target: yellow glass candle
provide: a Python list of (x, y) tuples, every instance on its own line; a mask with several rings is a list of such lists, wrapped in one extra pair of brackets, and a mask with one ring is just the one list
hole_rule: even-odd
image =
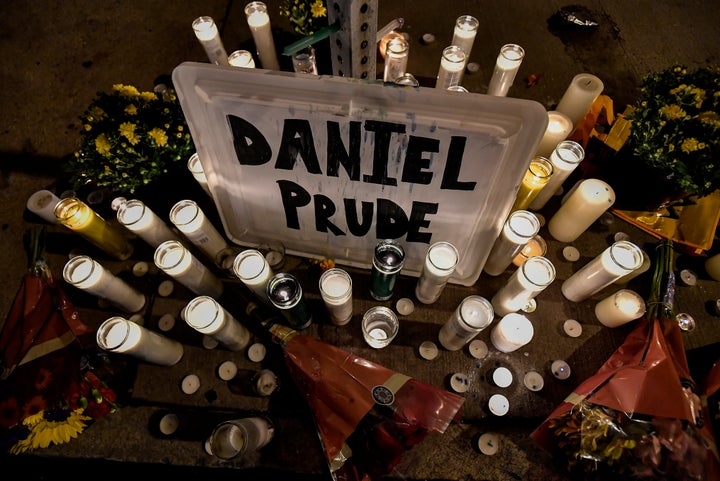
[(551, 162), (545, 157), (538, 156), (532, 160), (529, 167), (524, 176), (511, 211), (522, 210), (526, 210), (548, 182), (553, 172), (553, 167)]
[(56, 217), (60, 223), (79, 234), (108, 254), (120, 260), (127, 260), (133, 252), (133, 246), (120, 229), (115, 227), (107, 222), (86, 204), (76, 197), (68, 197), (58, 202), (54, 211)]

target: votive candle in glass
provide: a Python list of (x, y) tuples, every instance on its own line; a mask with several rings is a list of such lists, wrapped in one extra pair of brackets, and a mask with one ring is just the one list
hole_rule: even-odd
[(409, 54), (409, 44), (404, 37), (394, 37), (387, 43), (386, 50), (386, 54), (384, 66), (383, 82), (393, 82), (406, 73)]
[(480, 332), (492, 323), (494, 315), (492, 306), (488, 300), (483, 297), (476, 295), (472, 295), (463, 299), (456, 309), (439, 330), (438, 337), (440, 344), (446, 349), (453, 351), (459, 350), (469, 342)]
[(462, 15), (456, 19), (451, 45), (459, 46), (465, 52), (466, 62), (469, 61), (470, 56), (477, 33), (479, 25), (479, 21), (474, 17), (470, 15)]
[(270, 19), (265, 3), (258, 1), (247, 3), (244, 10), (248, 25), (250, 28), (262, 69), (276, 70), (280, 70), (278, 59), (271, 28)]
[(611, 328), (620, 326), (643, 316), (646, 311), (646, 306), (643, 298), (637, 292), (627, 289), (621, 289), (595, 304), (595, 314), (598, 321), (607, 327)]
[(534, 329), (530, 320), (524, 315), (517, 313), (509, 313), (501, 318), (500, 320), (491, 331), (490, 338), (492, 343), (495, 348), (502, 352), (507, 353), (515, 351), (528, 344), (532, 339), (534, 335)]
[(133, 254), (133, 245), (120, 229), (110, 224), (86, 204), (79, 199), (71, 196), (60, 200), (56, 205), (54, 211), (56, 217), (61, 224), (74, 231), (108, 254), (120, 260), (127, 260)]
[(550, 260), (542, 256), (535, 256), (527, 260), (513, 273), (504, 286), (499, 289), (490, 300), (496, 314), (502, 316), (523, 309), (534, 298), (554, 281), (556, 274), (555, 268)]
[(275, 274), (266, 259), (260, 251), (255, 249), (247, 249), (236, 255), (233, 264), (233, 272), (260, 300), (266, 303), (270, 303), (267, 294), (267, 285), (269, 281)]
[(291, 274), (285, 273), (277, 273), (269, 281), (267, 285), (267, 297), (274, 306), (279, 309), (291, 327), (299, 330), (304, 329), (310, 326), (312, 322), (312, 313), (305, 301), (302, 288), (297, 278)]
[(255, 64), (254, 59), (250, 51), (240, 49), (242, 50), (235, 50), (229, 55), (228, 59), (230, 66), (244, 68), (255, 68)]
[(547, 158), (541, 157), (535, 157), (531, 162), (523, 178), (513, 205), (511, 211), (527, 209), (532, 201), (535, 199), (548, 183), (553, 173), (553, 165)]
[(120, 203), (117, 212), (117, 219), (122, 225), (142, 239), (151, 246), (155, 248), (163, 242), (169, 240), (179, 240), (178, 236), (148, 207), (141, 201), (137, 199), (133, 199)]
[(545, 205), (580, 163), (584, 159), (585, 153), (581, 145), (575, 141), (563, 140), (557, 144), (555, 148), (550, 155), (549, 159), (553, 167), (552, 173), (547, 183), (535, 197), (533, 201), (529, 204), (529, 208), (533, 210), (541, 210)]
[(509, 215), (503, 226), (501, 233), (494, 242), (487, 259), (483, 268), (484, 272), (492, 276), (500, 275), (512, 262), (522, 249), (538, 232), (540, 228), (540, 222), (536, 215), (526, 210), (516, 210)]
[(351, 320), (353, 311), (352, 292), (352, 280), (349, 274), (345, 270), (338, 268), (332, 268), (323, 272), (319, 280), (319, 290), (327, 311), (330, 321), (335, 325), (345, 325)]
[(212, 197), (212, 195), (208, 185), (208, 181), (199, 157), (198, 153), (193, 153), (188, 160), (187, 167), (191, 173), (193, 177), (198, 183), (202, 188), (208, 196)]
[(312, 46), (308, 46), (292, 54), (291, 56), (294, 72), (299, 73), (304, 73), (314, 75), (318, 75), (317, 65), (316, 61), (315, 50)]
[(452, 86), (459, 85), (466, 60), (466, 55), (462, 48), (454, 45), (445, 48), (443, 51), (439, 69), (436, 81), (435, 89), (446, 90)]
[(579, 125), (595, 101), (603, 91), (604, 86), (602, 81), (597, 77), (588, 73), (579, 73), (573, 79), (557, 105), (556, 110), (564, 114), (572, 120), (574, 128)]
[(217, 299), (222, 293), (224, 288), (220, 279), (216, 276), (204, 265), (179, 241), (172, 240), (164, 242), (157, 247), (154, 253), (154, 261), (155, 265), (197, 295), (207, 295)]
[(580, 181), (572, 191), (568, 193), (560, 207), (550, 219), (547, 226), (552, 237), (561, 242), (573, 242), (610, 208), (615, 201), (615, 194), (611, 186), (602, 180), (590, 178)]
[(197, 331), (211, 337), (232, 351), (239, 351), (247, 347), (250, 341), (251, 335), (248, 329), (244, 326), (214, 299), (208, 296), (198, 296), (188, 302), (183, 311), (183, 318), (188, 325)]
[(525, 54), (524, 50), (521, 46), (514, 44), (506, 44), (501, 47), (489, 85), (487, 94), (495, 96), (506, 96), (513, 83), (521, 64)]
[(638, 246), (629, 241), (620, 240), (614, 243), (563, 282), (561, 289), (564, 296), (569, 300), (575, 302), (583, 301), (625, 275), (640, 267), (643, 261), (642, 251)]
[(202, 16), (195, 19), (192, 23), (192, 27), (196, 37), (200, 42), (206, 53), (210, 62), (219, 65), (228, 66), (228, 56), (221, 40), (217, 26), (212, 17), (206, 16)]
[(433, 244), (428, 248), (422, 270), (416, 285), (415, 294), (418, 300), (425, 304), (431, 304), (438, 300), (447, 283), (454, 272), (459, 260), (459, 254), (456, 248), (449, 242), (441, 241)]
[(531, 257), (540, 256), (544, 256), (547, 252), (547, 243), (541, 235), (537, 234), (530, 239), (520, 251), (512, 260), (513, 265), (520, 266)]
[(182, 357), (184, 352), (183, 345), (179, 342), (164, 336), (119, 316), (109, 318), (99, 326), (96, 332), (96, 342), (101, 349), (110, 352), (130, 355), (137, 358), (157, 365), (170, 366), (177, 364)]
[(115, 275), (89, 256), (80, 255), (74, 257), (67, 261), (63, 269), (63, 277), (66, 282), (82, 290), (108, 301), (127, 312), (132, 313), (140, 311), (146, 303), (146, 296), (123, 280)]
[(196, 246), (210, 259), (217, 264), (219, 264), (223, 253), (229, 249), (229, 245), (225, 239), (209, 220), (196, 202), (192, 200), (181, 200), (171, 208), (169, 217), (172, 223)]
[(550, 157), (552, 153), (560, 142), (564, 141), (572, 132), (573, 128), (573, 124), (570, 118), (561, 112), (555, 111), (548, 111), (548, 124), (536, 152), (536, 156)]
[(379, 242), (375, 247), (371, 271), (371, 278), (370, 293), (373, 299), (380, 301), (388, 300), (392, 296), (396, 281), (404, 265), (405, 253), (404, 249), (399, 243), (391, 239), (387, 239)]

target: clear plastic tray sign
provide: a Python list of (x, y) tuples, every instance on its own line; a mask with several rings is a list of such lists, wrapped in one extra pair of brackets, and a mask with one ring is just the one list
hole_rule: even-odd
[(282, 241), (289, 253), (316, 258), (331, 258), (341, 265), (370, 268), (374, 246), (380, 239), (398, 239), (407, 251), (403, 274), (419, 276), (429, 244), (442, 240), (453, 243), (461, 257), (451, 283), (474, 285), (513, 202), (518, 186), (547, 125), (547, 114), (541, 105), (533, 101), (385, 85), (338, 77), (308, 76), (257, 69), (236, 69), (187, 62), (174, 69), (173, 80), (228, 239), (240, 246), (255, 246), (272, 239)]

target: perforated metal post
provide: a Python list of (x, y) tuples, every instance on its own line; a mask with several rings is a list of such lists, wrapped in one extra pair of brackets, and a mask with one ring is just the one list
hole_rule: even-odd
[(339, 22), (340, 28), (330, 39), (333, 74), (337, 76), (351, 77), (372, 80), (376, 80), (377, 28), (377, 12), (378, 4), (377, 0), (327, 0), (328, 20), (331, 25), (335, 22)]

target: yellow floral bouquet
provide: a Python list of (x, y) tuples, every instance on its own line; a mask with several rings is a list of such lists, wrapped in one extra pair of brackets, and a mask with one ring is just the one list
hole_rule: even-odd
[(182, 109), (173, 89), (168, 89), (161, 93), (142, 91), (131, 85), (115, 84), (110, 93), (99, 92), (81, 118), (83, 128), (80, 148), (66, 166), (71, 185), (77, 189), (87, 184), (117, 192), (132, 194), (140, 187), (148, 184), (184, 164), (195, 148)]
[(327, 16), (327, 10), (323, 0), (283, 0), (280, 7), (280, 15), (288, 18), (295, 32), (305, 36), (314, 34), (317, 30), (319, 25)]

